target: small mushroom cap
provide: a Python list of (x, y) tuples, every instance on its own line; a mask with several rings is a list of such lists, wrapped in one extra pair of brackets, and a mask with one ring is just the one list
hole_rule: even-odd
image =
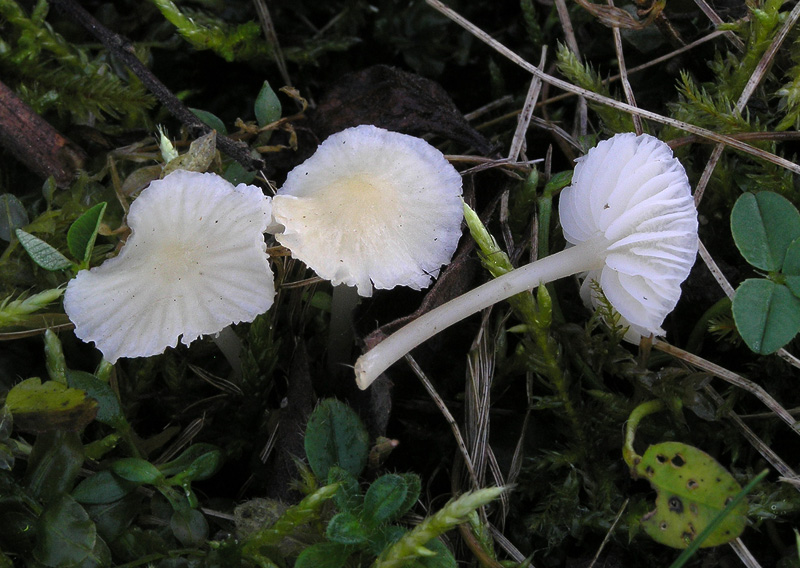
[(275, 234), (276, 239), (320, 276), (337, 284), (356, 286), (360, 296), (371, 296), (372, 288), (389, 289), (401, 284), (416, 289), (427, 287), (443, 265), (449, 262), (460, 238), (463, 215), (461, 199), (462, 187), (460, 175), (439, 151), (422, 139), (368, 125), (362, 125), (344, 130), (331, 136), (320, 145), (315, 154), (288, 174), (286, 181), (273, 200), (273, 220), (284, 228)]
[(127, 220), (132, 232), (119, 255), (90, 270), (81, 271), (68, 285), (64, 298), (65, 311), (76, 326), (75, 333), (81, 340), (94, 342), (107, 360), (113, 363), (120, 357), (143, 357), (161, 353), (168, 347), (176, 346), (179, 335), (186, 346), (202, 335), (216, 333), (232, 323), (252, 320), (272, 306), (275, 292), (263, 234), (270, 219), (271, 204), (258, 187), (241, 184), (235, 187), (216, 174), (177, 170), (149, 185), (131, 205)]
[(571, 185), (562, 191), (559, 204), (560, 218), (566, 240), (573, 245), (596, 237), (608, 241), (608, 251), (603, 268), (586, 273), (581, 292), (584, 300), (596, 305), (597, 297), (591, 286), (591, 281), (597, 281), (606, 297), (623, 318), (622, 324), (630, 326), (626, 338), (637, 343), (642, 335), (664, 335), (661, 324), (677, 303), (681, 292), (680, 287), (694, 263), (698, 248), (697, 213), (686, 172), (667, 144), (650, 135), (626, 133), (601, 142), (578, 160)]

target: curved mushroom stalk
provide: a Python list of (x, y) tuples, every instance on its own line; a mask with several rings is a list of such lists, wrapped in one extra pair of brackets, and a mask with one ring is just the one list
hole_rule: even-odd
[(685, 171), (667, 145), (651, 136), (626, 133), (602, 142), (577, 161), (572, 186), (563, 190), (559, 203), (560, 217), (566, 240), (574, 246), (501, 276), (432, 310), (390, 336), (360, 358), (355, 366), (357, 384), (364, 390), (382, 372), (412, 349), (445, 328), (493, 304), (542, 284), (573, 274), (586, 273), (582, 293), (587, 302), (596, 303), (589, 284), (595, 279), (629, 328), (626, 339), (637, 342), (642, 335), (664, 334), (660, 326), (680, 298), (680, 285), (688, 275), (698, 250), (697, 214)]

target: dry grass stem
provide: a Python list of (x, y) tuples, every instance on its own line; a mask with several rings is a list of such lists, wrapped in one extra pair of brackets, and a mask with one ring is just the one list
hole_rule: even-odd
[(499, 98), (468, 113), (464, 114), (464, 118), (469, 121), (472, 121), (505, 105), (512, 103), (514, 99), (513, 95), (506, 95)]
[(699, 255), (727, 297), (732, 298), (735, 293), (734, 289), (725, 276), (701, 240), (699, 242)]
[[(739, 415), (732, 410), (728, 410), (725, 414), (748, 441), (771, 466), (782, 475), (786, 477), (796, 477), (795, 473), (790, 466), (771, 449), (771, 447), (762, 440), (747, 426)], [(718, 394), (714, 388), (709, 385), (705, 385), (704, 390), (709, 397), (714, 401), (718, 408), (725, 406), (725, 401), (722, 396)], [(800, 491), (800, 486), (796, 488)]]
[(285, 85), (291, 87), (292, 83), (288, 70), (284, 56), (278, 39), (276, 30), (268, 8), (264, 0), (253, 0), (254, 5), (264, 34), (267, 41), (273, 48), (275, 57), (275, 61)]
[[(580, 49), (576, 38), (567, 6), (565, 0), (555, 0), (557, 12), (564, 34), (567, 47), (574, 53), (576, 57), (581, 58)], [(582, 97), (578, 101), (576, 116), (578, 123), (577, 135), (585, 135), (587, 131), (588, 117), (588, 107), (586, 99)], [(539, 68), (544, 68), (540, 63)]]
[[(488, 526), (494, 541), (513, 561), (520, 563), (524, 562), (526, 558), (497, 528), (490, 523)], [(529, 568), (536, 568), (532, 563), (528, 564)]]
[[(630, 76), (641, 71), (660, 64), (703, 44), (729, 32), (723, 31), (715, 31), (707, 35), (681, 47), (673, 51), (627, 70), (628, 76)], [(537, 107), (547, 105), (576, 96), (573, 92), (566, 92), (546, 99), (537, 104)], [(620, 74), (616, 74), (602, 80), (602, 84), (608, 84), (620, 80)]]
[[(695, 3), (714, 25), (719, 25), (725, 23), (722, 19), (710, 5), (704, 0), (694, 0)], [(745, 47), (742, 41), (731, 31), (726, 30), (722, 32), (730, 42), (733, 45), (741, 52), (744, 52)]]
[(701, 369), (723, 380), (748, 392), (757, 398), (771, 410), (792, 429), (792, 431), (800, 435), (800, 427), (797, 422), (787, 410), (759, 385), (727, 369), (659, 339), (653, 339), (653, 347), (676, 357), (693, 366)]
[(582, 88), (546, 73), (528, 62), (438, 0), (425, 0), (429, 5), (461, 26), (501, 54), (532, 74), (541, 78), (543, 82), (584, 97), (589, 100), (657, 122), (681, 130), (724, 144), (735, 149), (777, 165), (800, 175), (800, 166), (784, 158), (749, 145), (729, 136), (721, 134), (650, 111), (629, 105)]
[[(789, 32), (794, 26), (800, 16), (800, 2), (793, 9), (766, 51), (748, 80), (736, 104), (736, 111), (743, 112), (750, 98), (770, 67), (777, 52)], [(717, 144), (702, 174), (695, 191), (695, 204), (699, 205), (711, 175), (721, 156), (723, 148), (723, 144)]]
[[(625, 61), (620, 30), (618, 26), (612, 26), (612, 31), (615, 49), (620, 70), (620, 78), (626, 100), (631, 106), (637, 106), (632, 88), (628, 79), (627, 69)], [(632, 115), (633, 124), (637, 135), (642, 134), (643, 130), (641, 119), (638, 115)], [(613, 0), (607, 0), (608, 5), (613, 8), (614, 4)]]
[(621, 517), (628, 505), (630, 500), (626, 499), (623, 503), (608, 530), (596, 553), (588, 567), (589, 568), (594, 568), (603, 550), (610, 539), (616, 526), (620, 522)]
[(176, 456), (177, 454), (190, 444), (195, 437), (201, 432), (205, 425), (205, 414), (190, 423), (173, 442), (173, 443), (164, 450), (157, 460), (152, 461), (155, 464), (166, 463)]
[[(532, 115), (541, 90), (542, 83), (541, 79), (537, 77), (533, 77), (530, 84), (524, 105), (518, 119), (518, 123), (510, 147), (508, 156), (509, 160), (514, 162), (518, 160), (521, 152), (525, 150), (525, 136), (529, 127)], [(543, 67), (546, 59), (547, 50), (545, 46), (542, 50), (539, 67)]]
[(480, 484), (466, 443), (462, 435), (456, 420), (450, 412), (443, 400), (414, 358), (408, 353), (405, 358), (415, 375), (419, 378), (429, 395), (437, 406), (452, 430), (461, 454), (475, 488), (480, 488)]
[(761, 566), (752, 554), (746, 547), (740, 538), (737, 538), (732, 541), (729, 544), (742, 562), (747, 568), (761, 568)]

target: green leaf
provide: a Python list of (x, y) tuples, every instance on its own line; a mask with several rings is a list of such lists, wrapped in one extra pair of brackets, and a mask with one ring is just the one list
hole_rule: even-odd
[(457, 568), (457, 563), (452, 553), (442, 541), (438, 539), (434, 539), (423, 545), (428, 549), (436, 553), (436, 556), (420, 557), (412, 566), (417, 566), (420, 568)]
[(302, 551), (295, 562), (294, 568), (340, 568), (344, 565), (353, 548), (343, 544), (332, 542), (323, 542), (309, 546)]
[(220, 134), (227, 135), (227, 130), (222, 120), (214, 114), (204, 110), (193, 108), (188, 109), (202, 122)]
[(44, 433), (37, 436), (29, 460), (26, 480), (29, 492), (36, 497), (45, 502), (50, 502), (71, 490), (77, 478), (84, 460), (84, 451), (78, 433), (57, 431)]
[(787, 249), (782, 270), (785, 283), (795, 296), (800, 297), (800, 238), (793, 240)]
[[(636, 469), (637, 474), (646, 478), (657, 492), (656, 509), (642, 518), (642, 525), (646, 533), (657, 542), (675, 548), (686, 548), (726, 506), (731, 499), (741, 491), (741, 487), (731, 474), (709, 455), (694, 447), (678, 442), (665, 442), (648, 447)], [(746, 525), (746, 502), (741, 502), (703, 543), (702, 547), (718, 546), (739, 537)]]
[(268, 81), (264, 81), (263, 85), (255, 101), (254, 110), (258, 125), (261, 127), (274, 122), (281, 118), (282, 110), (281, 104), (276, 94), (270, 86)]
[(0, 239), (10, 241), (15, 230), (29, 224), (29, 218), (26, 209), (17, 197), (12, 194), (6, 193), (0, 196)]
[(335, 515), (329, 522), (326, 531), (326, 535), (328, 539), (334, 542), (347, 545), (358, 544), (365, 543), (368, 539), (368, 534), (360, 519), (355, 515), (349, 512), (342, 512)]
[(239, 162), (233, 162), (226, 167), (223, 175), (224, 179), (234, 185), (237, 185), (242, 183), (247, 184), (252, 183), (258, 172), (246, 170)]
[(92, 207), (85, 212), (76, 220), (72, 224), (67, 233), (67, 242), (71, 255), (84, 265), (88, 265), (94, 246), (95, 241), (107, 206), (107, 202), (102, 202)]
[(200, 547), (204, 542), (208, 535), (209, 528), (206, 518), (200, 511), (186, 508), (174, 511), (170, 520), (170, 527), (174, 535), (183, 546), (188, 547)]
[(98, 410), (96, 420), (120, 430), (128, 429), (129, 425), (125, 417), (119, 400), (116, 394), (109, 384), (102, 381), (95, 376), (87, 372), (67, 369), (66, 373), (68, 385), (86, 392), (87, 395), (98, 402)]
[(80, 431), (95, 418), (98, 408), (97, 402), (89, 397), (81, 390), (70, 388), (63, 384), (55, 381), (48, 381), (43, 384), (37, 376), (16, 384), (8, 393), (6, 403), (14, 416), (15, 426), (20, 430), (38, 433), (56, 430)]
[(421, 491), (421, 481), (419, 475), (412, 473), (399, 474), (405, 479), (407, 491), (405, 500), (398, 510), (397, 515), (398, 517), (409, 511), (415, 504), (419, 498)]
[(375, 480), (370, 486), (365, 495), (363, 510), (363, 517), (366, 522), (376, 525), (396, 519), (399, 512), (405, 503), (408, 492), (408, 487), (404, 478), (396, 474), (386, 474)]
[(5, 442), (10, 438), (13, 427), (13, 416), (11, 411), (4, 402), (0, 408), (0, 442)]
[(764, 469), (756, 476), (739, 492), (733, 497), (728, 500), (724, 509), (717, 514), (714, 518), (689, 546), (680, 554), (670, 566), (670, 568), (682, 568), (691, 557), (696, 553), (697, 549), (703, 547), (706, 540), (713, 535), (717, 533), (717, 529), (722, 525), (733, 512), (738, 510), (745, 505), (745, 497), (753, 491), (758, 484), (760, 484), (769, 473), (769, 469)]
[(48, 328), (45, 332), (44, 339), (45, 362), (49, 378), (53, 381), (67, 385), (66, 372), (67, 368), (62, 346), (57, 334)]
[(223, 463), (223, 456), (221, 450), (215, 449), (203, 454), (196, 459), (183, 471), (176, 475), (168, 481), (173, 484), (184, 484), (193, 481), (207, 479), (213, 476), (219, 470)]
[(157, 484), (163, 482), (164, 477), (161, 471), (148, 461), (137, 458), (121, 458), (112, 463), (111, 468), (114, 473), (125, 480), (141, 483)]
[(33, 553), (34, 558), (46, 566), (53, 567), (75, 566), (88, 558), (92, 553), (95, 547), (97, 539), (96, 528), (86, 512), (69, 494), (62, 497), (47, 507), (38, 520), (36, 524), (37, 541)]
[(324, 399), (314, 411), (308, 421), (304, 445), (310, 467), (318, 479), (327, 479), (329, 468), (337, 464), (357, 478), (366, 465), (369, 449), (369, 439), (368, 434), (356, 413), (347, 405), (335, 399)]
[[(195, 462), (207, 454), (216, 452), (221, 453), (218, 447), (214, 445), (206, 443), (198, 443), (190, 446), (183, 451), (178, 457), (171, 461), (158, 466), (158, 469), (166, 476), (175, 475), (192, 467)], [(192, 478), (195, 479), (202, 479), (200, 478)]]
[(79, 502), (85, 504), (100, 504), (113, 502), (118, 500), (135, 490), (140, 484), (126, 480), (116, 475), (111, 470), (102, 470), (81, 481), (74, 489), (71, 494), (74, 499)]
[(363, 505), (363, 498), (357, 478), (347, 471), (337, 466), (333, 466), (329, 469), (328, 478), (328, 485), (339, 483), (341, 488), (335, 493), (334, 500), (339, 511), (353, 511)]
[(792, 294), (788, 287), (765, 279), (748, 279), (741, 283), (732, 302), (732, 311), (737, 328), (744, 341), (753, 352), (766, 355), (775, 352), (791, 340), (800, 330), (800, 298)]
[(731, 229), (736, 246), (747, 261), (757, 268), (768, 271), (777, 271), (782, 268), (787, 250), (791, 242), (800, 236), (800, 214), (791, 202), (776, 193), (764, 191), (756, 194), (746, 193), (740, 196), (736, 202), (731, 213)]
[(42, 240), (20, 229), (16, 229), (15, 233), (20, 243), (35, 263), (45, 269), (51, 271), (62, 270), (73, 266), (73, 263), (57, 250)]

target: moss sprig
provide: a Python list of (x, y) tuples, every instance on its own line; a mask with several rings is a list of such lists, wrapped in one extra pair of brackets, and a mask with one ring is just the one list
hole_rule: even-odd
[(445, 506), (433, 515), (427, 518), (384, 551), (373, 564), (371, 568), (400, 568), (416, 558), (432, 556), (436, 553), (426, 548), (426, 544), (462, 523), (467, 521), (471, 513), (480, 507), (489, 503), (501, 495), (507, 489), (503, 487), (491, 487), (468, 493), (448, 502)]

